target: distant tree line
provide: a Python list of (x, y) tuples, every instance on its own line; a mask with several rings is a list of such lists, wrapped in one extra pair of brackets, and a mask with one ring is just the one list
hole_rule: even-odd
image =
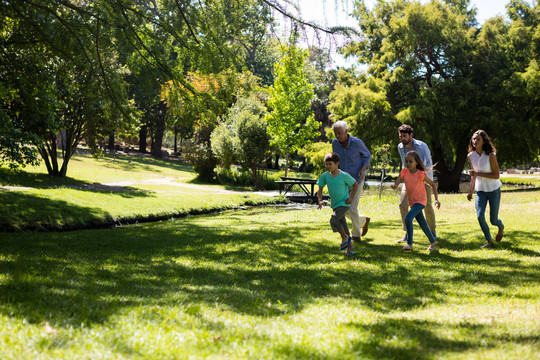
[[(139, 150), (160, 157), (165, 131), (174, 134), (174, 152), (182, 151), (202, 179), (213, 180), (219, 171), (229, 171), (231, 164), (239, 164), (261, 187), (261, 168), (273, 163), (269, 160), (283, 155), (287, 161), (298, 151), (318, 169), (327, 138), (330, 115), (349, 122), (352, 133), (360, 137), (373, 149), (388, 143), (395, 152), (398, 124), (409, 123), (415, 128), (415, 135), (431, 145), (441, 191), (456, 191), (465, 162), (468, 138), (479, 127), (494, 135), (501, 163), (512, 164), (534, 161), (539, 151), (540, 129), (540, 76), (538, 70), (540, 43), (540, 7), (520, 0), (511, 0), (507, 6), (507, 19), (498, 16), (481, 25), (476, 22), (476, 12), (467, 0), (434, 0), (426, 4), (408, 0), (379, 0), (371, 10), (360, 0), (352, 5), (361, 33), (340, 50), (368, 67), (365, 72), (354, 69), (329, 70), (329, 50), (312, 47), (305, 51), (298, 49), (298, 27), (310, 25), (290, 11), (291, 3), (286, 0), (197, 1), (189, 0), (98, 0), (90, 2), (67, 0), (0, 0), (0, 163), (18, 166), (37, 163), (41, 156), (51, 175), (65, 176), (71, 155), (83, 140), (99, 155), (101, 142), (121, 137), (139, 138)], [(275, 34), (277, 16), (284, 16), (291, 24), (291, 34), (279, 39)], [(319, 31), (344, 35), (350, 30), (342, 27), (327, 29), (314, 25)], [(316, 140), (322, 144), (306, 146)]]
[(360, 62), (370, 65), (367, 73), (356, 77), (344, 76), (331, 95), (330, 111), (338, 118), (350, 121), (353, 130), (372, 146), (396, 142), (398, 124), (407, 123), (414, 127), (416, 137), (428, 143), (431, 148), (440, 190), (445, 191), (458, 191), (459, 179), (465, 165), (469, 138), (476, 129), (484, 129), (495, 138), (499, 161), (507, 165), (537, 161), (540, 147), (540, 6), (537, 1), (533, 7), (523, 0), (511, 0), (507, 5), (507, 18), (495, 17), (480, 25), (476, 19), (476, 11), (467, 0), (435, 0), (428, 3), (402, 0), (380, 1), (370, 10), (362, 0), (354, 11), (364, 39), (350, 42), (343, 52), (358, 57)]

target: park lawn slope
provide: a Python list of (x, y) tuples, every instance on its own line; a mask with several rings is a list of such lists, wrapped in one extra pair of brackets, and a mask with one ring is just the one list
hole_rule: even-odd
[(357, 248), (358, 256), (346, 257), (339, 250), (339, 240), (329, 227), (330, 208), (287, 211), (278, 207), (257, 207), (246, 210), (110, 229), (56, 233), (0, 233), (0, 359), (34, 358), (165, 359), (205, 358), (244, 359), (538, 359), (540, 348), (540, 238), (537, 225), (540, 219), (540, 192), (503, 193), (500, 215), (506, 226), (505, 238), (491, 249), (478, 248), (484, 241), (475, 216), (474, 203), (466, 200), (465, 195), (440, 195), (441, 209), (436, 213), (441, 251), (429, 254), (427, 239), (415, 225), (415, 251), (404, 254), (396, 240), (402, 236), (397, 192), (386, 191), (381, 199), (369, 195), (361, 199), (360, 208), (372, 218), (369, 231)]
[(38, 230), (63, 230), (102, 227), (130, 223), (157, 220), (234, 208), (245, 205), (280, 202), (283, 200), (246, 191), (230, 191), (219, 185), (198, 184), (193, 182), (195, 176), (191, 167), (178, 161), (162, 160), (139, 156), (118, 155), (95, 159), (87, 153), (75, 155), (70, 163), (68, 177), (63, 179), (48, 176), (43, 166), (36, 168), (29, 168), (25, 171), (13, 172), (6, 169), (0, 169), (0, 184), (11, 190), (0, 190), (0, 230), (7, 231)]

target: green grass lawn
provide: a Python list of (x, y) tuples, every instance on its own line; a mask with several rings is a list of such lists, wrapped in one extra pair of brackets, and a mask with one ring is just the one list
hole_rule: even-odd
[[(216, 185), (200, 184), (194, 183), (195, 174), (190, 166), (177, 161), (160, 160), (149, 157), (109, 154), (96, 160), (87, 151), (74, 156), (68, 165), (68, 178), (51, 178), (43, 165), (35, 168), (29, 167), (19, 172), (12, 172), (5, 168), (0, 168), (0, 186), (17, 186), (20, 190), (0, 190), (0, 231), (68, 229), (107, 226), (151, 219), (163, 219), (190, 214), (213, 211), (241, 206), (247, 204), (258, 204), (279, 201), (268, 197), (259, 195), (240, 189)], [(238, 190), (233, 192), (226, 190)]]
[(472, 204), (463, 195), (441, 195), (441, 210), (437, 211), (438, 234), (442, 249), (437, 253), (426, 253), (428, 242), (416, 225), (414, 252), (402, 253), (396, 241), (401, 235), (397, 193), (385, 191), (382, 199), (370, 194), (361, 200), (360, 207), (372, 219), (369, 232), (357, 249), (358, 257), (345, 257), (339, 250), (339, 239), (329, 228), (330, 209), (288, 210), (269, 206), (110, 229), (43, 233), (0, 233), (0, 359), (200, 359), (205, 358), (306, 359), (539, 359), (540, 349), (540, 192), (503, 193), (500, 215), (506, 226), (506, 237), (492, 249), (478, 249), (483, 241)]

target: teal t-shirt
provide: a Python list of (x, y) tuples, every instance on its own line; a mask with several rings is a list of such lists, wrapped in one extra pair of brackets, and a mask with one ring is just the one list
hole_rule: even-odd
[(331, 201), (331, 208), (334, 209), (341, 206), (348, 206), (350, 205), (345, 203), (349, 195), (349, 186), (353, 186), (355, 182), (354, 178), (344, 171), (340, 171), (339, 175), (333, 178), (328, 171), (323, 173), (318, 180), (317, 185), (322, 186), (320, 187), (328, 186), (328, 190)]

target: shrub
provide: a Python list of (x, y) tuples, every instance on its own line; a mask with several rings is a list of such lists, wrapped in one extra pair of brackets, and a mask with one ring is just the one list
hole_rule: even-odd
[(182, 147), (182, 151), (186, 160), (192, 164), (195, 172), (198, 174), (198, 178), (203, 181), (213, 181), (215, 177), (214, 169), (216, 168), (218, 162), (217, 161), (208, 145), (204, 143), (198, 143), (193, 140), (188, 140)]
[(319, 176), (326, 171), (324, 161), (324, 156), (328, 153), (332, 151), (332, 146), (330, 143), (322, 142), (318, 142), (307, 145), (302, 149), (298, 151), (298, 154), (306, 158), (306, 162), (313, 166), (313, 175)]
[[(229, 167), (225, 168), (219, 165), (216, 169), (216, 175), (218, 180), (221, 184), (233, 186), (240, 186), (255, 187), (254, 180), (250, 173), (241, 169), (234, 167)], [(280, 180), (280, 173), (264, 171), (260, 179), (259, 189), (268, 190), (278, 190), (279, 186), (276, 181)]]

